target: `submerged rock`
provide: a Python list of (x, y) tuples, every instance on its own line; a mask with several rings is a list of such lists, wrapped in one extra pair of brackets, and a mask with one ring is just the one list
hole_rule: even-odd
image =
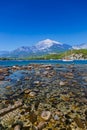
[[(86, 80), (82, 77), (87, 77), (87, 66), (82, 67), (82, 66), (77, 67), (77, 65), (67, 66), (69, 65), (54, 65), (34, 64), (30, 64), (32, 65), (24, 66), (18, 66), (10, 67), (9, 70), (4, 70), (4, 74), (1, 69), (0, 76), (5, 76), (5, 79), (2, 81), (0, 81), (0, 109), (1, 107), (0, 114), (0, 121), (4, 128), (10, 129), (13, 123), (14, 125), (16, 121), (21, 121), (23, 124), (23, 129), (26, 130), (58, 130), (56, 129), (63, 130), (73, 130), (82, 129), (86, 130), (87, 128), (87, 94), (86, 89), (87, 85)], [(20, 124), (16, 124), (14, 128), (16, 129), (20, 129)], [(10, 71), (10, 75), (8, 77), (7, 73), (9, 74)], [(74, 71), (72, 71), (73, 66), (74, 67)]]
[(79, 117), (75, 117), (74, 120), (77, 125), (79, 128), (83, 128), (84, 130), (84, 126), (80, 118)]
[(35, 97), (36, 96), (36, 92), (33, 92), (33, 91), (29, 93), (30, 98), (31, 97)]
[(56, 121), (60, 119), (58, 115), (56, 115), (58, 114), (54, 115), (54, 120)]
[(67, 82), (61, 81), (59, 83), (60, 86), (64, 86), (66, 83)]
[(46, 121), (48, 121), (51, 117), (51, 112), (49, 111), (43, 111), (41, 114), (41, 118), (45, 120)]
[(5, 78), (5, 76), (0, 76), (0, 80), (4, 80)]
[(18, 121), (17, 123), (13, 124), (13, 126), (12, 126), (14, 130), (22, 130), (23, 126), (23, 123)]
[(29, 118), (32, 124), (34, 124), (37, 120), (37, 116), (34, 111), (31, 111), (29, 115)]
[(37, 127), (39, 129), (37, 130), (41, 130), (46, 127), (47, 123), (48, 122), (40, 122)]

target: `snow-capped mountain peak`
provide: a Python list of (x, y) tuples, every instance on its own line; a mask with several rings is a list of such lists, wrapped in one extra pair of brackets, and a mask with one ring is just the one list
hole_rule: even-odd
[(55, 44), (63, 45), (62, 44), (62, 43), (49, 39), (48, 39), (41, 41), (37, 43), (36, 47), (41, 50), (43, 50), (50, 47)]

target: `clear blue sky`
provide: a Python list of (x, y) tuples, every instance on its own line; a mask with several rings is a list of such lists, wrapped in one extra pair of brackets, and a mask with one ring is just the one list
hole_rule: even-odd
[(38, 41), (43, 40), (48, 38), (51, 39), (56, 40), (60, 42), (72, 45), (76, 44), (87, 43), (87, 0), (1, 0), (0, 3), (0, 50), (11, 50), (24, 45), (27, 46), (33, 45), (37, 43)]

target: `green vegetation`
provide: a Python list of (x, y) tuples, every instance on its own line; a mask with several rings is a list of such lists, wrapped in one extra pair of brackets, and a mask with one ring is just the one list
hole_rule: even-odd
[(18, 60), (18, 58), (12, 58), (0, 57), (0, 60)]
[(3, 57), (1, 57), (0, 60), (11, 60), (11, 59)]
[(69, 58), (73, 57), (73, 59), (80, 59), (84, 58), (82, 59), (87, 59), (87, 49), (83, 49), (79, 50), (71, 50), (58, 54), (60, 53), (56, 54), (50, 54), (42, 56), (38, 56), (28, 57), (24, 59), (31, 60), (42, 60), (55, 59), (63, 59), (64, 57), (68, 57)]
[(72, 50), (72, 53), (78, 54), (82, 54), (83, 59), (84, 58), (87, 58), (87, 49), (81, 49), (79, 50)]

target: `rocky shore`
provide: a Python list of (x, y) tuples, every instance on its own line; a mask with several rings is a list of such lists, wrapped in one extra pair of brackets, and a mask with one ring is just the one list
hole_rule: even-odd
[(30, 64), (26, 66), (20, 66), (4, 67), (0, 67), (0, 130), (87, 130), (87, 65), (61, 65), (57, 64), (55, 65), (47, 64), (49, 65), (39, 64)]

